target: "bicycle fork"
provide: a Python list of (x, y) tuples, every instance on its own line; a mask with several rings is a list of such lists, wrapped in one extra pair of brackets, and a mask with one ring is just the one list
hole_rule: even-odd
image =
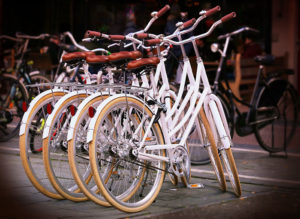
[(205, 100), (204, 105), (204, 109), (210, 125), (215, 136), (217, 136), (217, 132), (219, 134), (222, 145), (221, 150), (230, 148), (233, 144), (230, 137), (230, 133), (228, 128), (228, 124), (226, 118), (222, 105), (220, 101), (214, 94), (209, 94)]

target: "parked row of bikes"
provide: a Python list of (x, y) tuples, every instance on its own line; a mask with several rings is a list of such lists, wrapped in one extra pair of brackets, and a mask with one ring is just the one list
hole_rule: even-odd
[[(159, 11), (151, 13), (151, 19), (144, 29), (127, 35), (110, 35), (94, 31), (87, 31), (85, 42), (99, 43), (104, 39), (111, 42), (109, 46), (89, 50), (75, 41), (71, 33), (67, 32), (58, 37), (45, 34), (34, 36), (19, 34), (15, 37), (1, 36), (0, 38), (14, 42), (14, 48), (9, 50), (11, 59), (5, 60), (5, 66), (0, 75), (1, 84), (0, 121), (0, 141), (7, 141), (19, 132), (20, 140), (20, 154), (25, 172), (36, 189), (48, 197), (76, 201), (91, 200), (103, 206), (113, 206), (125, 212), (136, 212), (147, 208), (156, 198), (163, 186), (164, 179), (176, 186), (180, 180), (187, 188), (195, 189), (203, 186), (191, 183), (191, 164), (203, 164), (211, 163), (221, 190), (227, 191), (224, 169), (227, 173), (231, 186), (229, 190), (239, 197), (242, 191), (237, 170), (231, 149), (234, 129), (241, 135), (254, 133), (260, 145), (269, 152), (285, 151), (294, 134), (297, 123), (297, 94), (292, 85), (281, 76), (292, 73), (288, 69), (267, 74), (263, 67), (272, 63), (272, 56), (260, 56), (255, 59), (259, 64), (257, 77), (250, 104), (246, 103), (235, 96), (231, 90), (227, 79), (221, 78), (231, 38), (245, 31), (255, 31), (251, 28), (245, 27), (218, 37), (218, 46), (214, 45), (213, 50), (221, 54), (218, 68), (213, 85), (209, 82), (203, 61), (200, 57), (196, 41), (208, 37), (218, 27), (236, 16), (233, 11), (215, 22), (206, 32), (183, 40), (182, 35), (192, 32), (202, 20), (220, 11), (220, 7), (200, 11), (198, 18), (178, 23), (175, 32), (168, 36), (149, 33), (150, 26), (171, 7), (167, 5)], [(29, 51), (28, 46), (30, 40), (45, 40), (54, 42), (61, 50), (60, 60), (55, 72), (50, 79), (33, 69), (27, 55)], [(173, 46), (180, 46), (183, 56), (183, 66), (180, 86), (173, 86), (167, 75), (165, 64), (167, 55)], [(183, 45), (188, 43), (192, 43), (196, 57), (197, 69), (193, 71)], [(247, 113), (242, 113), (238, 110), (237, 101), (249, 107)], [(113, 47), (123, 51), (112, 53), (108, 51)], [(72, 44), (65, 44), (67, 37)]]

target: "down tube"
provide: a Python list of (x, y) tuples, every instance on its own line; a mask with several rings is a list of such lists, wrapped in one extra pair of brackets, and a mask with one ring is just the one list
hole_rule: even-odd
[(189, 121), (188, 125), (180, 142), (180, 145), (184, 145), (186, 141), (193, 126), (197, 116), (198, 116), (198, 113), (200, 113), (200, 110), (203, 105), (205, 98), (207, 97), (208, 89), (205, 88), (202, 93), (201, 95), (199, 92), (200, 98), (200, 99), (198, 103), (197, 104), (195, 111), (196, 113), (193, 114), (190, 121)]

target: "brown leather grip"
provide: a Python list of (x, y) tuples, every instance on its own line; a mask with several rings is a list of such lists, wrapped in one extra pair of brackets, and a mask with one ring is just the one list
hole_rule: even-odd
[(162, 16), (163, 14), (167, 12), (170, 8), (170, 7), (168, 4), (166, 5), (161, 9), (160, 9), (156, 15), (158, 17)]
[(236, 17), (236, 13), (235, 12), (231, 12), (233, 13), (230, 13), (221, 18), (221, 21), (224, 22), (225, 22), (235, 17)]
[(125, 40), (125, 36), (121, 35), (109, 35), (109, 39), (112, 40)]
[(212, 15), (221, 10), (221, 7), (219, 6), (217, 6), (213, 8), (206, 11), (205, 15), (208, 16)]
[(145, 43), (146, 46), (152, 46), (150, 45), (160, 44), (161, 40), (159, 39), (152, 39), (150, 40), (146, 40)]
[(196, 19), (194, 18), (191, 19), (183, 23), (182, 27), (183, 29), (193, 25), (196, 21)]
[(101, 37), (102, 34), (101, 33), (96, 31), (92, 31), (88, 30), (87, 33), (89, 37)]
[(139, 34), (134, 34), (134, 37), (140, 39), (144, 39), (148, 37), (148, 34), (146, 33), (137, 33)]

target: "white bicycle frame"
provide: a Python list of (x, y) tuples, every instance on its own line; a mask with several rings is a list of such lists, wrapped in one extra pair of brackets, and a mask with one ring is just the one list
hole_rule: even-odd
[[(152, 160), (161, 160), (169, 163), (175, 161), (171, 150), (168, 154), (169, 158), (147, 153), (147, 151), (161, 149), (159, 150), (167, 149), (168, 151), (184, 145), (192, 129), (198, 114), (203, 104), (206, 113), (212, 124), (216, 124), (217, 130), (224, 148), (230, 148), (231, 142), (226, 120), (222, 106), (217, 97), (212, 94), (204, 66), (197, 49), (195, 40), (206, 37), (220, 24), (224, 21), (222, 19), (214, 23), (207, 32), (198, 36), (190, 38), (186, 40), (181, 40), (180, 32), (176, 32), (173, 36), (164, 37), (161, 41), (168, 44), (177, 45), (181, 46), (184, 57), (184, 65), (182, 77), (182, 82), (174, 106), (171, 108), (170, 95), (170, 89), (164, 63), (164, 59), (161, 55), (158, 44), (157, 50), (160, 60), (155, 75), (150, 71), (150, 77), (153, 95), (153, 98), (160, 101), (152, 109), (154, 113), (149, 123), (148, 128), (144, 131), (142, 140), (139, 144), (138, 148), (133, 150), (133, 154), (139, 159)], [(159, 112), (160, 116), (159, 122), (164, 136), (165, 141), (165, 145), (145, 145), (146, 139), (155, 120)], [(196, 53), (197, 61), (197, 67), (196, 78), (194, 77), (189, 60), (185, 54), (183, 45), (192, 42)], [(92, 140), (93, 131), (95, 128), (95, 119), (93, 119), (90, 124), (87, 136), (87, 144)], [(123, 95), (119, 95), (107, 99), (97, 108), (97, 112), (94, 118), (97, 118), (102, 108), (112, 100)], [(186, 125), (185, 130), (181, 136), (179, 143), (176, 143), (176, 133)], [(186, 96), (182, 99), (186, 78), (189, 78), (188, 92)], [(182, 120), (178, 121), (180, 116), (185, 108), (189, 103), (189, 107)], [(146, 120), (143, 120), (135, 131), (134, 135), (138, 136), (137, 133), (141, 131), (141, 127)], [(140, 41), (129, 36), (125, 38), (131, 40), (135, 43), (140, 43)], [(162, 87), (158, 90), (157, 88), (158, 80), (162, 81)], [(175, 36), (179, 37), (179, 43), (170, 39)], [(199, 91), (200, 83), (204, 85), (202, 92)], [(166, 100), (166, 105), (162, 104), (163, 100)], [(160, 112), (163, 107), (165, 112)], [(180, 103), (181, 104), (178, 110), (176, 110)], [(174, 165), (170, 165), (172, 169)]]
[[(210, 34), (216, 26), (223, 22), (221, 20), (214, 23), (214, 24), (207, 33), (182, 41), (177, 42), (169, 39), (164, 39), (164, 42), (170, 43), (174, 45), (180, 45), (183, 49), (183, 45), (186, 43), (192, 42), (196, 53), (197, 66), (196, 79), (194, 77), (189, 60), (184, 53), (184, 64), (182, 76), (182, 81), (179, 90), (177, 98), (173, 107), (171, 107), (169, 98), (166, 99), (166, 104), (167, 110), (166, 114), (161, 113), (159, 122), (160, 122), (166, 143), (165, 145), (153, 145), (149, 146), (145, 145), (146, 138), (154, 121), (154, 117), (150, 123), (149, 128), (145, 131), (143, 139), (140, 143), (138, 148), (134, 152), (138, 157), (140, 159), (151, 159), (162, 160), (168, 162), (172, 159), (172, 153), (169, 153), (169, 158), (158, 156), (143, 151), (148, 151), (160, 149), (174, 149), (179, 146), (184, 146), (196, 120), (202, 106), (204, 105), (204, 109), (209, 121), (211, 128), (216, 126), (216, 130), (212, 129), (215, 135), (217, 130), (221, 141), (224, 149), (230, 148), (232, 144), (226, 119), (220, 100), (213, 94), (207, 77), (203, 61), (200, 57), (197, 49), (195, 40), (198, 39), (203, 38)], [(161, 93), (154, 90), (154, 98), (163, 99), (170, 96), (168, 79), (166, 73), (164, 64), (164, 60), (161, 56), (161, 61), (157, 67), (154, 84), (157, 84), (157, 79), (161, 76), (163, 84), (161, 90), (164, 89), (163, 94), (161, 97), (157, 94)], [(178, 144), (171, 143), (176, 139), (175, 134), (185, 126), (186, 124), (185, 130)], [(188, 91), (185, 97), (182, 100), (182, 96), (186, 80), (187, 77), (189, 80)], [(185, 108), (189, 103), (189, 107), (181, 121), (178, 121), (180, 116)], [(199, 93), (199, 86), (201, 82), (205, 88)], [(157, 114), (159, 108), (157, 105), (155, 111)], [(181, 104), (178, 110), (177, 109), (180, 103)], [(150, 78), (154, 78), (151, 75)]]

